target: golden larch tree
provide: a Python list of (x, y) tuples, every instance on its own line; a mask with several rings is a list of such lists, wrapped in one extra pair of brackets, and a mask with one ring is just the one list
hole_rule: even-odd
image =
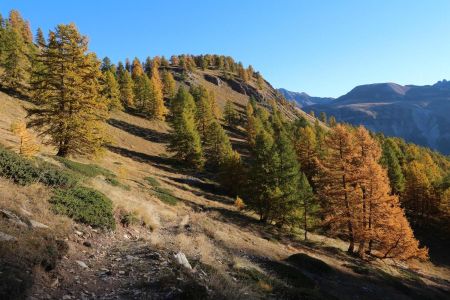
[(16, 121), (12, 123), (11, 127), (11, 131), (17, 136), (18, 136), (20, 140), (19, 153), (20, 154), (27, 157), (31, 157), (35, 155), (39, 150), (39, 144), (35, 141), (34, 137), (30, 134), (26, 127), (26, 123), (22, 121)]
[(38, 58), (43, 66), (39, 77), (40, 81), (33, 84), (33, 96), (40, 105), (35, 109), (30, 109), (29, 114), (31, 118), (30, 125), (36, 127), (41, 135), (45, 136), (47, 143), (56, 147), (58, 156), (66, 156), (70, 154), (95, 155), (101, 150), (106, 141), (104, 132), (105, 122), (108, 115), (107, 101), (102, 97), (100, 80), (101, 76), (100, 67), (100, 62), (94, 54), (88, 52), (88, 45), (87, 38), (81, 35), (74, 24), (58, 25), (54, 32), (50, 32), (47, 45), (43, 48)]

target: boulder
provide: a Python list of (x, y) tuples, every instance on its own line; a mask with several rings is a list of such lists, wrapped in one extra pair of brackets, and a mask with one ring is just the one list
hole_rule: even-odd
[(183, 252), (179, 252), (174, 256), (177, 263), (178, 263), (186, 268), (190, 270), (192, 270), (192, 267), (186, 257), (184, 253)]

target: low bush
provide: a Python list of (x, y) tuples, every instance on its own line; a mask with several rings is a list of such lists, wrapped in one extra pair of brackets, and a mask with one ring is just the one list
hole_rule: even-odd
[(85, 164), (69, 160), (69, 159), (61, 157), (55, 157), (58, 161), (62, 163), (65, 167), (73, 171), (90, 178), (95, 177), (99, 175), (102, 175), (107, 178), (115, 178), (116, 176), (114, 173), (107, 169), (106, 169), (94, 164)]
[(145, 178), (144, 178), (147, 182), (148, 183), (153, 187), (159, 187), (160, 185), (159, 181), (153, 177), (147, 177)]
[(56, 190), (50, 201), (52, 208), (55, 213), (66, 215), (78, 222), (84, 223), (95, 227), (99, 227), (109, 229), (115, 229), (115, 222), (113, 214), (113, 210), (112, 201), (100, 192), (89, 188), (79, 186), (71, 189), (62, 189)]
[(175, 206), (178, 202), (178, 199), (174, 196), (172, 191), (168, 189), (160, 187), (156, 187), (154, 188), (153, 189), (153, 194), (157, 197), (163, 202), (169, 205)]
[(7, 149), (0, 147), (0, 176), (13, 180), (16, 184), (23, 185), (27, 185), (36, 182), (40, 182), (48, 186), (67, 187), (73, 187), (78, 182), (78, 178), (74, 174), (67, 172), (56, 166), (52, 165), (37, 158), (33, 159), (27, 159)]

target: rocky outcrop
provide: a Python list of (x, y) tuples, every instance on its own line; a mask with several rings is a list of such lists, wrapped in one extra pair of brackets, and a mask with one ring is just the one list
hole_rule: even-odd
[(212, 83), (218, 86), (221, 86), (222, 84), (222, 80), (218, 77), (208, 74), (204, 74), (205, 81), (206, 79), (207, 81)]

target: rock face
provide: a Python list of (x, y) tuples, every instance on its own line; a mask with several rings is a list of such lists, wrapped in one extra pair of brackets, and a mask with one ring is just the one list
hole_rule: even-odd
[(222, 80), (219, 78), (215, 76), (207, 74), (204, 74), (204, 76), (205, 80), (206, 80), (218, 86), (221, 86), (222, 84)]
[(300, 108), (307, 106), (318, 104), (323, 104), (328, 103), (334, 100), (334, 98), (328, 97), (315, 97), (311, 96), (306, 93), (302, 92), (294, 92), (281, 88), (277, 90), (287, 99), (285, 100), (294, 101), (298, 104)]
[(410, 85), (404, 86), (393, 83), (383, 83), (358, 86), (345, 95), (327, 103), (311, 105), (303, 108), (307, 111), (312, 110), (317, 114), (324, 111), (328, 116), (333, 115), (338, 121), (350, 123), (354, 125), (363, 125), (371, 130), (383, 133), (388, 136), (397, 136), (414, 143), (432, 148), (446, 154), (450, 154), (450, 82), (444, 80), (430, 86), (418, 86)]

